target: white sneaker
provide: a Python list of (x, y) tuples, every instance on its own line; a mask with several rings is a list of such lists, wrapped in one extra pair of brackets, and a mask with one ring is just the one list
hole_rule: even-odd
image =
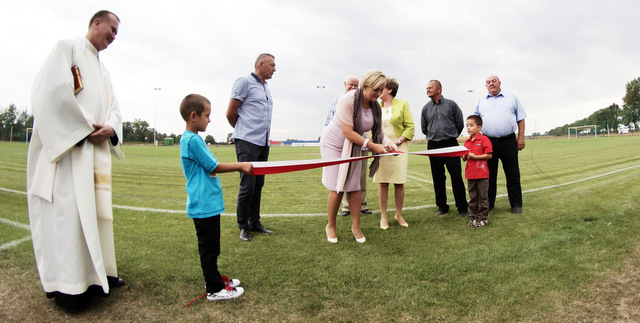
[(216, 293), (207, 293), (207, 300), (209, 301), (226, 300), (236, 298), (244, 294), (244, 289), (241, 287), (233, 287), (227, 286), (220, 291)]
[(231, 279), (228, 277), (224, 275), (221, 275), (222, 280), (225, 284), (226, 285), (233, 287), (237, 287), (239, 286), (241, 282), (237, 279)]

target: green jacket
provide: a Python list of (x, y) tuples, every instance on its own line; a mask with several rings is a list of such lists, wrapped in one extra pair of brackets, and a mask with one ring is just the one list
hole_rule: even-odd
[(393, 97), (392, 106), (392, 110), (391, 123), (394, 129), (394, 132), (397, 137), (401, 137), (404, 136), (408, 140), (412, 140), (414, 136), (414, 124), (411, 112), (407, 101), (397, 99)]

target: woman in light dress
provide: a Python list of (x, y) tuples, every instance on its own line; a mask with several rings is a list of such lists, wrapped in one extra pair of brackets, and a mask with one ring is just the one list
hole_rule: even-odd
[[(394, 192), (396, 213), (394, 217), (399, 224), (404, 227), (408, 227), (408, 223), (404, 219), (402, 215), (402, 210), (404, 198), (404, 186), (407, 178), (408, 154), (401, 154), (397, 156), (389, 156), (381, 157), (379, 168), (373, 179), (374, 183), (379, 183), (378, 195), (381, 213), (380, 228), (384, 230), (388, 229), (387, 204), (388, 198), (389, 184), (394, 184)], [(400, 151), (404, 152), (408, 152), (408, 142), (414, 137), (414, 123), (408, 102), (403, 100), (399, 100), (395, 98), (399, 85), (395, 78), (390, 78), (381, 95), (382, 127), (388, 138), (394, 141)]]
[[(331, 122), (323, 132), (320, 141), (321, 155), (323, 159), (354, 157), (361, 156), (362, 149), (369, 149), (376, 154), (380, 154), (395, 150), (397, 146), (386, 136), (382, 127), (380, 106), (377, 101), (387, 83), (387, 77), (379, 70), (370, 70), (363, 76), (359, 89), (349, 91), (340, 97), (336, 105), (336, 112)], [(344, 192), (349, 192), (349, 203), (352, 221), (351, 230), (357, 242), (364, 243), (366, 240), (360, 228), (360, 210), (361, 202), (360, 181), (361, 161), (323, 167), (322, 184), (330, 190), (327, 202), (328, 222), (325, 231), (328, 242), (337, 243), (336, 215)], [(370, 177), (377, 171), (379, 157), (375, 157), (370, 167)], [(363, 133), (370, 130), (372, 134), (371, 140), (363, 138)]]

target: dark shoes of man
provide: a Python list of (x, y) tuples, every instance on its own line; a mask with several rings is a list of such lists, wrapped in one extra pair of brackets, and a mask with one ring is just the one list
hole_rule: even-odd
[(250, 231), (259, 232), (265, 234), (273, 234), (274, 232), (265, 228), (260, 224), (253, 226)]
[(437, 216), (441, 216), (445, 214), (450, 210), (446, 209), (439, 209), (436, 213), (435, 215)]
[[(373, 214), (371, 213), (373, 212), (368, 209), (363, 209), (365, 210), (361, 210), (361, 214)], [(351, 214), (350, 211), (342, 211), (341, 214), (341, 216), (345, 217), (350, 215)]]
[(125, 281), (121, 278), (119, 277), (107, 276), (108, 284), (110, 288), (117, 288), (121, 287), (125, 285)]
[(460, 217), (464, 218), (469, 216), (468, 210), (464, 209), (466, 210), (459, 210)]
[(268, 234), (273, 234), (274, 232), (265, 228), (260, 224), (253, 226), (250, 230), (242, 229), (240, 231), (239, 238), (244, 241), (250, 241), (252, 240), (252, 236), (250, 235), (250, 231), (259, 232), (259, 233)]
[(86, 309), (88, 306), (89, 300), (94, 296), (93, 294), (95, 290), (90, 288), (92, 292), (88, 291), (84, 293), (76, 295), (65, 294), (59, 292), (47, 293), (47, 298), (55, 298), (56, 304), (66, 310), (72, 312), (77, 312)]
[[(107, 297), (109, 294), (104, 293), (102, 286), (98, 285), (91, 285), (84, 293), (71, 295), (59, 292), (51, 292), (46, 293), (46, 298), (55, 298), (56, 304), (68, 311), (73, 312), (78, 312), (84, 310), (89, 307), (91, 299), (95, 297)], [(112, 289), (121, 287), (125, 285), (125, 281), (121, 277), (107, 276), (108, 286)]]
[(517, 206), (512, 208), (512, 213), (515, 214), (521, 214), (522, 212), (522, 208)]
[(240, 231), (239, 238), (244, 241), (250, 241), (252, 240), (252, 236), (250, 234), (248, 230), (242, 229)]

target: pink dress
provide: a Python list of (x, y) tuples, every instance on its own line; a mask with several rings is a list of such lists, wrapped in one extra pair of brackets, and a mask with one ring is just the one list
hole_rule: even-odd
[[(321, 156), (323, 159), (336, 158), (340, 158), (342, 155), (343, 146), (346, 139), (343, 133), (340, 125), (343, 123), (353, 126), (353, 122), (354, 96), (357, 91), (353, 90), (346, 93), (339, 98), (336, 107), (336, 113), (328, 126), (326, 127), (321, 136), (320, 145)], [(331, 191), (337, 191), (337, 184), (339, 165), (323, 167), (322, 184)], [(349, 192), (360, 191), (360, 176), (361, 168), (358, 164), (356, 166), (349, 182), (345, 183), (343, 192)], [(372, 111), (359, 107), (361, 109), (362, 123), (362, 128), (364, 132), (371, 130), (374, 123), (374, 119)], [(363, 161), (358, 161), (355, 163), (360, 163)]]

